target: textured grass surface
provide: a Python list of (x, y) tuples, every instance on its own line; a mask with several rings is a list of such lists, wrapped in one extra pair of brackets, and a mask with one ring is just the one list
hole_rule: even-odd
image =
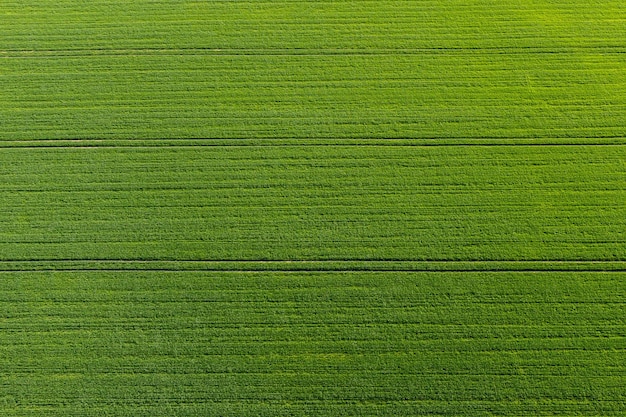
[(541, 139), (546, 143), (566, 139), (575, 143), (586, 138), (624, 143), (626, 108), (626, 53), (602, 53), (593, 48), (555, 52), (532, 50), (460, 50), (415, 51), (405, 55), (390, 51), (372, 54), (342, 51), (329, 55), (288, 51), (251, 54), (240, 52), (187, 51), (89, 52), (9, 52), (2, 61), (4, 86), (0, 102), (4, 124), (0, 139), (12, 140), (77, 138), (81, 139), (238, 138), (349, 138), (476, 139)]
[(154, 148), (55, 148), (5, 149), (0, 154), (0, 175), (9, 180), (0, 187), (4, 208), (0, 215), (4, 227), (0, 236), (1, 258), (7, 260), (41, 259), (113, 259), (306, 260), (327, 259), (410, 260), (625, 260), (626, 200), (625, 146), (506, 146), (502, 147), (338, 146), (237, 146)]
[(576, 0), (565, 2), (474, 1), (471, 5), (461, 1), (269, 1), (135, 1), (130, 4), (118, 1), (44, 1), (31, 4), (4, 1), (0, 15), (0, 81), (4, 86), (0, 93), (1, 139), (126, 138), (383, 138), (542, 139), (547, 142), (569, 137), (570, 142), (590, 137), (624, 142), (626, 109), (626, 9), (620, 1), (583, 2)]
[(626, 414), (626, 122), (626, 8), (622, 1), (196, 1), (5, 1), (0, 4), (0, 416), (617, 416)]
[(515, 273), (404, 273), (354, 272), (334, 273), (190, 272), (90, 272), (3, 272), (0, 284), (3, 313), (2, 329), (3, 415), (152, 415), (286, 415), (621, 415), (624, 411), (623, 371), (626, 353), (623, 349), (626, 282), (624, 273)]

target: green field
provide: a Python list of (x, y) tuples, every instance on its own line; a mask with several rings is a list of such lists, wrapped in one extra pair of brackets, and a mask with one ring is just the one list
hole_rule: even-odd
[(370, 0), (339, 1), (11, 0), (0, 3), (0, 416), (626, 416), (626, 4), (620, 1)]

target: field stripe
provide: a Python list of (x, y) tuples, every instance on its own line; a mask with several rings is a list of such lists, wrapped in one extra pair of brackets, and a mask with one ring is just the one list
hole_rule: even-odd
[(467, 273), (286, 274), (277, 272), (251, 273), (216, 272), (76, 271), (3, 274), (0, 280), (0, 308), (3, 312), (0, 364), (5, 371), (0, 382), (15, 389), (6, 393), (1, 405), (8, 411), (22, 411), (21, 404), (29, 404), (26, 414), (95, 415), (104, 410), (113, 415), (136, 415), (148, 409), (164, 416), (164, 409), (199, 415), (243, 415), (259, 411), (268, 416), (285, 414), (452, 415), (497, 413), (502, 415), (589, 414), (601, 407), (604, 415), (622, 415), (626, 329), (624, 319), (624, 272), (543, 274), (471, 272)]
[(41, 57), (26, 54), (18, 59), (0, 59), (7, 94), (0, 98), (1, 117), (4, 122), (0, 140), (72, 139), (243, 138), (346, 139), (399, 138), (425, 140), (483, 140), (490, 137), (500, 140), (543, 138), (547, 141), (585, 142), (592, 137), (596, 142), (620, 140), (624, 137), (624, 72), (622, 55), (606, 54), (592, 49), (550, 54), (496, 54), (485, 51), (466, 53), (441, 51), (410, 55), (399, 54), (310, 56), (302, 55), (259, 56), (245, 55), (169, 55)]
[(332, 49), (328, 48), (320, 49), (292, 48), (281, 49), (259, 48), (254, 49), (214, 48), (128, 48), (121, 49), (109, 48), (75, 49), (8, 49), (0, 50), (0, 58), (39, 57), (76, 57), (109, 56), (158, 55), (192, 56), (203, 55), (242, 56), (274, 56), (289, 55), (316, 56), (337, 55), (358, 56), (381, 55), (419, 55), (437, 53), (469, 55), (477, 52), (496, 55), (505, 54), (547, 54), (552, 55), (588, 52), (600, 52), (604, 54), (626, 54), (626, 46), (617, 44), (598, 47), (586, 46), (577, 46), (562, 48), (545, 48), (534, 46), (502, 47), (447, 47), (380, 49)]
[(345, 147), (349, 146), (360, 147), (377, 147), (388, 146), (411, 147), (523, 147), (560, 146), (568, 147), (587, 146), (626, 146), (626, 136), (600, 136), (587, 138), (556, 137), (534, 138), (513, 138), (509, 139), (493, 137), (474, 138), (468, 139), (464, 138), (428, 139), (396, 138), (383, 139), (379, 138), (345, 138), (341, 139), (327, 138), (318, 138), (312, 139), (304, 137), (300, 138), (293, 137), (260, 139), (238, 138), (202, 138), (170, 139), (166, 138), (144, 139), (72, 139), (68, 138), (27, 140), (0, 140), (0, 149), (72, 148), (76, 149), (87, 148), (171, 148), (178, 147), (182, 148), (197, 147)]
[(590, 260), (623, 261), (624, 187), (623, 156), (626, 146), (509, 146), (505, 147), (293, 146), (249, 146), (241, 147), (137, 148), (80, 148), (5, 149), (0, 152), (1, 195), (4, 205), (0, 218), (5, 226), (0, 233), (0, 259), (195, 259), (394, 260)]
[(554, 260), (532, 261), (434, 261), (382, 260), (378, 261), (364, 260), (347, 261), (343, 260), (214, 260), (207, 261), (197, 260), (182, 260), (168, 261), (164, 260), (82, 259), (70, 259), (64, 260), (55, 259), (51, 260), (0, 260), (0, 272), (61, 271), (181, 271), (197, 272), (208, 271), (253, 272), (338, 272), (355, 273), (406, 272), (410, 273), (421, 272), (537, 272), (626, 272), (626, 262), (590, 261), (562, 261)]

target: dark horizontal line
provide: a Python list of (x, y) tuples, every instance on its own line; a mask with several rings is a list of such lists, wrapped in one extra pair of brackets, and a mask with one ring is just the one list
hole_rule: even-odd
[(132, 54), (159, 55), (204, 55), (227, 56), (265, 56), (280, 55), (301, 56), (342, 55), (347, 56), (364, 55), (417, 55), (427, 53), (469, 53), (482, 52), (494, 54), (569, 54), (581, 51), (601, 51), (605, 53), (618, 54), (626, 53), (626, 49), (623, 45), (583, 46), (550, 48), (531, 46), (510, 46), (488, 47), (475, 46), (461, 47), (438, 47), (392, 48), (374, 48), (370, 49), (360, 48), (252, 48), (189, 47), (185, 48), (115, 48), (49, 49), (6, 49), (0, 50), (0, 57), (18, 57), (41, 56), (47, 57), (88, 56), (122, 56)]
[(17, 270), (5, 269), (0, 269), (0, 273), (18, 273), (41, 272), (97, 272), (167, 272), (194, 273), (213, 272), (236, 273), (283, 273), (287, 274), (314, 273), (322, 274), (327, 273), (386, 273), (390, 272), (399, 273), (571, 273), (575, 272), (582, 273), (625, 273), (626, 269), (524, 269), (444, 269), (440, 270), (426, 269), (341, 269), (226, 269), (177, 269), (155, 268), (114, 269), (110, 268), (78, 268), (74, 269), (70, 268), (55, 268), (41, 269), (37, 268), (29, 270), (21, 269)]
[(578, 147), (582, 146), (613, 147), (626, 145), (626, 136), (617, 135), (588, 138), (490, 138), (485, 137), (475, 138), (364, 138), (303, 138), (293, 137), (257, 139), (245, 138), (229, 138), (129, 139), (60, 139), (10, 140), (0, 140), (0, 149), (75, 148), (180, 148), (207, 147), (382, 147), (386, 146), (409, 147)]
[[(238, 299), (226, 300), (195, 299), (189, 298), (147, 299), (142, 298), (108, 299), (81, 299), (54, 297), (54, 301), (59, 303), (81, 305), (105, 305), (115, 301), (116, 305), (144, 303), (167, 305), (179, 304), (202, 305), (234, 305), (245, 308), (250, 305), (263, 304), (271, 308), (281, 308), (294, 302), (290, 299), (283, 300), (271, 299), (253, 299), (249, 298), (245, 300)], [(615, 306), (626, 306), (626, 301), (604, 300), (552, 301), (538, 300), (528, 300), (520, 301), (513, 298), (493, 301), (479, 299), (468, 301), (475, 305), (536, 305), (569, 306), (592, 305)], [(388, 310), (443, 306), (452, 306), (462, 299), (471, 298), (461, 296), (440, 300), (434, 294), (428, 301), (416, 302), (388, 303), (383, 306), (375, 305), (368, 306), (374, 310)], [(330, 304), (348, 311), (362, 308), (360, 304), (338, 300), (315, 300), (301, 303), (299, 309), (308, 309), (307, 305), (317, 305)], [(31, 302), (36, 303), (47, 300), (49, 298), (10, 297), (0, 299), (0, 306), (13, 304), (17, 302)]]
[(465, 263), (469, 264), (496, 263), (532, 263), (539, 264), (560, 263), (583, 264), (594, 263), (598, 264), (609, 263), (621, 263), (626, 262), (626, 260), (596, 260), (538, 259), (487, 259), (483, 260), (475, 259), (462, 260), (444, 259), (403, 259), (399, 258), (379, 259), (360, 258), (326, 259), (183, 259), (179, 260), (173, 259), (148, 259), (82, 258), (78, 259), (70, 258), (38, 259), (29, 258), (31, 259), (0, 259), (0, 263), (32, 263), (36, 262), (57, 263), (65, 262), (84, 263), (106, 262), (129, 263), (204, 263), (208, 264), (229, 263), (276, 263), (293, 264), (300, 263), (304, 264), (319, 263), (433, 263)]
[(481, 261), (429, 260), (404, 260), (400, 259), (378, 260), (365, 259), (321, 260), (265, 260), (261, 259), (251, 260), (170, 260), (92, 259), (26, 259), (24, 260), (0, 260), (0, 272), (70, 272), (91, 271), (114, 272), (185, 272), (292, 273), (446, 273), (488, 273), (492, 272), (545, 273), (561, 272), (566, 273), (578, 272), (603, 273), (613, 272), (620, 273), (626, 272), (626, 261), (581, 260), (577, 261), (557, 260), (485, 260)]
[[(535, 376), (561, 378), (573, 378), (570, 374), (542, 372), (532, 372), (522, 375), (516, 373), (496, 372), (483, 373), (461, 372), (395, 372), (378, 368), (370, 369), (329, 372), (325, 370), (317, 371), (310, 369), (304, 370), (270, 370), (262, 372), (238, 371), (226, 371), (208, 370), (201, 372), (185, 372), (180, 370), (164, 371), (145, 371), (127, 370), (121, 368), (117, 370), (105, 370), (94, 373), (98, 375), (104, 375), (113, 374), (117, 376), (158, 375), (195, 375), (199, 376), (216, 375), (234, 375), (241, 376), (245, 375), (264, 376), (281, 376), (290, 377), (301, 376), (302, 372), (319, 377), (340, 376), (365, 376), (373, 378), (396, 377), (420, 377), (439, 376), (456, 377), (460, 376), (483, 377), (506, 377), (525, 378), (529, 376)], [(30, 368), (20, 367), (10, 373), (20, 375), (39, 374), (43, 375), (50, 374), (66, 373), (66, 368)], [(585, 378), (600, 378), (620, 376), (615, 369), (616, 373), (588, 375), (584, 375)], [(546, 369), (572, 366), (566, 363), (541, 367)], [(355, 388), (351, 385), (337, 385), (346, 388)], [(69, 373), (84, 374), (82, 370)], [(513, 372), (518, 371), (516, 367), (511, 367)], [(509, 351), (501, 350), (502, 354)], [(608, 349), (600, 351), (611, 351)], [(137, 366), (141, 369), (141, 365)]]
[[(148, 146), (144, 145), (138, 146), (129, 145), (113, 146), (112, 145), (106, 146), (48, 146), (0, 146), (0, 149), (29, 149), (31, 150), (38, 149), (123, 149), (160, 148), (190, 148), (213, 147), (285, 147), (289, 146), (298, 147), (298, 145), (172, 145), (158, 145)], [(394, 145), (398, 147), (467, 147), (471, 146), (494, 147), (523, 147), (528, 146), (537, 147), (566, 146), (572, 147), (577, 146), (626, 146), (626, 144), (560, 144), (558, 145), (546, 143), (548, 144), (521, 144), (517, 145), (509, 144), (479, 144), (481, 145), (461, 144), (429, 145), (420, 144), (410, 145)], [(367, 146), (371, 147), (382, 146), (392, 146), (390, 145), (375, 145), (371, 144), (353, 145), (344, 145), (340, 144), (332, 145), (315, 145), (309, 144), (307, 145), (300, 145), (304, 147), (322, 147), (326, 146), (330, 147), (335, 146)]]
[(485, 141), (489, 140), (496, 141), (524, 141), (547, 140), (585, 140), (608, 139), (626, 139), (626, 135), (618, 135), (578, 136), (523, 136), (519, 137), (491, 136), (465, 136), (419, 137), (409, 136), (387, 137), (372, 136), (350, 137), (316, 136), (315, 137), (303, 136), (277, 136), (256, 138), (252, 137), (187, 137), (181, 138), (175, 137), (123, 138), (63, 137), (35, 139), (8, 139), (0, 140), (0, 143), (5, 142), (34, 142), (57, 141), (78, 141), (82, 142), (97, 141), (208, 141), (260, 141), (293, 140), (321, 141), (328, 140), (349, 140), (390, 141), (417, 140), (426, 142), (430, 142), (462, 140)]

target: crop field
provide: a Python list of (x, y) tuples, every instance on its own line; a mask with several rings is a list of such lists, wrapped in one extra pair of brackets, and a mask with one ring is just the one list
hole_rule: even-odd
[(180, 0), (9, 0), (0, 2), (0, 416), (267, 416), (626, 416), (626, 2), (613, 0), (482, 0), (202, 1)]

